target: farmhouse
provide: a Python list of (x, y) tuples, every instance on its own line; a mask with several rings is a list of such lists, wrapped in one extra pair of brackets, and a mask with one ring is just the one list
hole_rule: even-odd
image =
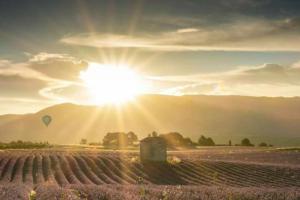
[(140, 158), (142, 163), (157, 162), (166, 162), (167, 156), (167, 147), (166, 142), (163, 138), (155, 136), (151, 136), (153, 137), (147, 137), (140, 141)]

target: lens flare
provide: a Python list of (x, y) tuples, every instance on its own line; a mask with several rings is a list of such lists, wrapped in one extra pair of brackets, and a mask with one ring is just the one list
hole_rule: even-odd
[(95, 104), (113, 103), (116, 104), (122, 103), (131, 100), (136, 96), (142, 93), (144, 88), (144, 84), (141, 76), (127, 66), (122, 64), (121, 65), (91, 63), (90, 63), (87, 70), (80, 73), (80, 77), (83, 81), (89, 92), (91, 96), (91, 102)]

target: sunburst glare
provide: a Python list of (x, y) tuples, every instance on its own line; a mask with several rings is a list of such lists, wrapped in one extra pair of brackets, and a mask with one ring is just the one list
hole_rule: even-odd
[(88, 90), (91, 96), (91, 102), (94, 104), (99, 104), (110, 103), (117, 104), (125, 102), (134, 99), (134, 97), (144, 92), (146, 84), (141, 75), (124, 64), (106, 64), (90, 63), (86, 71), (82, 71), (80, 74), (80, 78), (84, 81), (84, 83)]

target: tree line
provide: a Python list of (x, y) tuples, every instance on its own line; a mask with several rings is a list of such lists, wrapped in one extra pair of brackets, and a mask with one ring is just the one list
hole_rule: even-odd
[(12, 141), (8, 143), (6, 143), (0, 142), (0, 149), (34, 149), (49, 148), (53, 146), (48, 143), (49, 142), (37, 142), (25, 141), (20, 140), (16, 141)]
[[(148, 136), (160, 137), (165, 139), (168, 148), (172, 149), (181, 148), (194, 148), (198, 146), (233, 146), (233, 145), (230, 139), (227, 144), (219, 145), (215, 143), (211, 137), (206, 137), (203, 135), (200, 136), (197, 142), (192, 141), (189, 137), (185, 137), (181, 134), (177, 132), (172, 132), (164, 134), (159, 134), (154, 132)], [(107, 148), (125, 148), (131, 146), (138, 146), (139, 144), (138, 136), (133, 132), (131, 131), (127, 133), (125, 132), (108, 132), (104, 137), (101, 144), (99, 143), (90, 143), (90, 145), (102, 145)], [(247, 138), (243, 138), (239, 144), (235, 144), (235, 146), (249, 146), (247, 147), (256, 146)], [(273, 146), (263, 142), (258, 145), (258, 146), (262, 147)], [(80, 144), (88, 144), (86, 139), (82, 139)]]

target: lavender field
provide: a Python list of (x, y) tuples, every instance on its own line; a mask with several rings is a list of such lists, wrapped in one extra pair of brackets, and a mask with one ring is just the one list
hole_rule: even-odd
[(240, 147), (226, 148), (201, 149), (190, 151), (177, 151), (169, 152), (167, 164), (155, 164), (145, 165), (141, 164), (138, 157), (139, 153), (135, 151), (109, 151), (64, 149), (50, 150), (8, 150), (0, 152), (0, 199), (300, 199), (300, 153), (296, 151), (279, 151), (275, 149), (241, 148)]

